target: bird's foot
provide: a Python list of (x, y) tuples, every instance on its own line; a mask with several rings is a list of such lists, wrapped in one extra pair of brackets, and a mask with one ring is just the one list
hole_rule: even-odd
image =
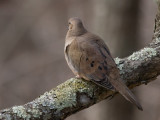
[(77, 80), (78, 79), (80, 79), (82, 78), (78, 75), (76, 75)]

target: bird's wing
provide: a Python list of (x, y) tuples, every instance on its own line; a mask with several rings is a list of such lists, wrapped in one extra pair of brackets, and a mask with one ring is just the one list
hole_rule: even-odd
[[(84, 42), (81, 44), (80, 45), (83, 50), (82, 51), (82, 59), (80, 63), (80, 69), (82, 72), (82, 76), (84, 75), (86, 77), (96, 83), (104, 87), (109, 89), (114, 90), (114, 87), (112, 83), (111, 85), (110, 78), (111, 71), (112, 73), (114, 68), (115, 69), (117, 70), (117, 68), (113, 59), (111, 55), (109, 50), (104, 42), (100, 39), (93, 39), (92, 37), (92, 40), (85, 42)], [(86, 61), (87, 57), (89, 59)], [(114, 73), (117, 74), (117, 72)]]
[(84, 78), (85, 79), (91, 80), (96, 83), (106, 88), (111, 89), (113, 90), (114, 88), (111, 83), (110, 83), (108, 78), (111, 71), (113, 71), (110, 69), (117, 69), (114, 61), (111, 56), (109, 51), (107, 47), (101, 39), (93, 39), (92, 37), (92, 40), (80, 40), (82, 39), (75, 40), (68, 46), (67, 50), (67, 54), (68, 60), (71, 66), (70, 65), (70, 69), (72, 67), (79, 73), (80, 77)]

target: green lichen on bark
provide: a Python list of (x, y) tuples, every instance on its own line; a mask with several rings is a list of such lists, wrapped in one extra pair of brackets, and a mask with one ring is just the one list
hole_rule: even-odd
[(93, 95), (93, 84), (90, 84), (87, 82), (79, 79), (73, 78), (69, 80), (68, 80), (62, 84), (58, 86), (54, 89), (53, 89), (49, 92), (47, 92), (43, 95), (39, 97), (36, 101), (42, 105), (43, 107), (47, 107), (46, 106), (50, 108), (51, 109), (56, 109), (57, 113), (58, 112), (65, 108), (68, 108), (76, 106), (77, 102), (77, 92), (82, 93), (87, 93), (88, 96), (92, 97)]
[(29, 113), (28, 115), (26, 109), (22, 106), (14, 106), (12, 109), (13, 113), (17, 115), (19, 117), (23, 119), (29, 120), (31, 117), (31, 115)]
[[(158, 53), (157, 48), (151, 48), (148, 47), (144, 48), (139, 51), (135, 52), (131, 55), (125, 59), (115, 58), (115, 62), (116, 62), (118, 68), (119, 68), (121, 76), (122, 75), (123, 75), (127, 73), (131, 73), (137, 69), (137, 68), (142, 66), (145, 63), (150, 61), (157, 56), (158, 56)], [(132, 65), (134, 67), (129, 67)]]
[(154, 44), (156, 45), (160, 43), (160, 38), (156, 38)]
[(157, 55), (157, 51), (153, 48), (145, 48), (137, 52), (135, 52), (126, 59), (134, 61), (140, 60), (138, 61), (144, 61), (144, 62), (148, 60), (149, 59), (150, 59), (155, 56)]
[(117, 57), (117, 58), (114, 59), (116, 64), (120, 71), (122, 71), (124, 67), (124, 65), (122, 61), (124, 60), (122, 59)]

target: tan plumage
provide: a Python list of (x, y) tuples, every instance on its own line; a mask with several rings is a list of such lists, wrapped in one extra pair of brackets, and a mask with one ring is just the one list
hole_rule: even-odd
[(143, 110), (141, 106), (135, 97), (125, 84), (124, 84), (120, 78), (119, 71), (113, 59), (107, 46), (103, 40), (99, 37), (87, 31), (84, 27), (81, 20), (78, 18), (73, 18), (69, 19), (69, 29), (66, 36), (65, 45), (64, 51), (66, 60), (70, 68), (77, 77), (87, 79), (85, 80), (90, 80), (99, 85), (105, 88), (112, 90), (116, 90), (120, 93), (129, 101), (134, 104), (139, 108), (137, 109)]

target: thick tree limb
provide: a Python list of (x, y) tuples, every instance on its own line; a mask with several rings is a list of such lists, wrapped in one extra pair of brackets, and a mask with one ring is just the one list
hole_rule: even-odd
[[(38, 98), (34, 100), (33, 101), (21, 106), (15, 106), (11, 108), (0, 111), (0, 120), (23, 120), (21, 119), (30, 120), (54, 120), (62, 120), (68, 116), (72, 114), (88, 107), (99, 102), (100, 101), (105, 99), (114, 94), (112, 91), (105, 90), (104, 88), (99, 87), (93, 83), (92, 82), (88, 82), (84, 80), (72, 78), (65, 82), (50, 91), (45, 93)], [(158, 4), (159, 6), (159, 10), (156, 16), (155, 24), (155, 28), (152, 42), (146, 47), (143, 49), (139, 51), (134, 53), (128, 57), (122, 59), (118, 58), (115, 59), (115, 60), (120, 71), (121, 76), (128, 86), (131, 88), (135, 87), (142, 84), (146, 84), (151, 81), (156, 79), (156, 78), (160, 73), (160, 4)]]

